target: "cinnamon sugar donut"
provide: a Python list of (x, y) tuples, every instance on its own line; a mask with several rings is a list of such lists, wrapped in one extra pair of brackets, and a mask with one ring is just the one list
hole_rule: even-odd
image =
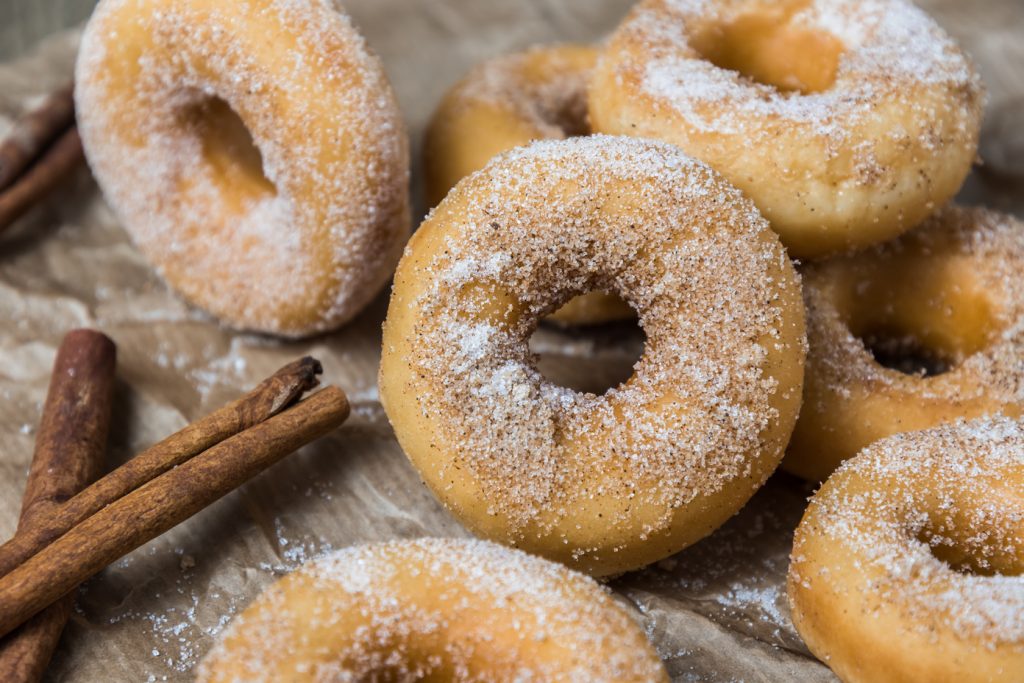
[(486, 542), (448, 539), (424, 539), (347, 548), (307, 564), (270, 587), (232, 623), (199, 668), (198, 680), (207, 683), (242, 681), (326, 681), (429, 680), (465, 682), (561, 681), (668, 683), (667, 673), (639, 627), (602, 587), (589, 578), (542, 559)]
[[(533, 47), (524, 51), (496, 58), (479, 65), (448, 91), (434, 115), (427, 131), (424, 145), (425, 179), (430, 206), (436, 206), (459, 180), (482, 167), (497, 154), (539, 139), (560, 139), (589, 133), (586, 103), (586, 85), (598, 54), (596, 49), (585, 45), (564, 44)], [(633, 318), (635, 314), (619, 297), (603, 292), (591, 292), (574, 298), (548, 317), (555, 322), (569, 325), (596, 324)]]
[[(823, 480), (842, 462), (872, 442), (894, 433), (920, 429), (955, 420), (997, 413), (1019, 416), (1024, 408), (1024, 224), (1013, 218), (993, 211), (950, 206), (896, 241), (855, 254), (812, 264), (803, 269), (809, 345), (803, 407), (782, 467), (808, 479)], [(924, 362), (920, 370), (882, 366), (879, 359), (897, 366), (902, 362)], [(924, 375), (925, 365), (938, 374)]]
[(999, 417), (897, 435), (871, 445), (857, 457), (843, 464), (814, 496), (796, 532), (788, 582), (794, 624), (812, 652), (830, 667), (844, 683), (998, 683), (1018, 683), (1024, 670), (1024, 432), (1019, 422)]
[[(639, 567), (669, 555), (708, 534), (736, 512), (775, 469), (791, 431), (800, 400), (805, 342), (798, 278), (779, 241), (750, 201), (712, 170), (668, 144), (635, 138), (597, 136), (538, 142), (504, 154), (458, 184), (415, 233), (398, 268), (384, 330), (380, 396), (402, 448), (435, 494), (472, 531), (601, 576)], [(601, 395), (579, 393), (550, 383), (537, 371), (527, 343), (540, 318), (572, 296), (596, 288), (617, 292), (636, 309), (648, 341), (631, 379)]]
[(983, 97), (979, 78), (957, 44), (908, 0), (648, 0), (637, 6), (612, 37), (593, 75), (589, 100), (591, 121), (595, 131), (662, 138), (705, 161), (752, 197), (795, 258), (812, 258), (885, 241), (916, 225), (958, 191), (976, 155)]
[(390, 275), (409, 229), (407, 140), (396, 102), (381, 66), (347, 18), (328, 0), (252, 0), (242, 3), (201, 0), (102, 0), (85, 30), (76, 69), (76, 110), (87, 158), (105, 196), (137, 245), (169, 284), (191, 302), (233, 326), (295, 337), (333, 328), (351, 319), (379, 290)]
[(539, 139), (560, 139), (589, 133), (586, 98), (587, 82), (597, 57), (597, 50), (590, 46), (573, 44), (536, 45), (520, 52), (500, 56), (479, 64), (449, 90), (442, 99), (429, 124), (424, 143), (425, 180), (429, 205), (436, 206), (459, 180), (484, 166), (497, 154)]

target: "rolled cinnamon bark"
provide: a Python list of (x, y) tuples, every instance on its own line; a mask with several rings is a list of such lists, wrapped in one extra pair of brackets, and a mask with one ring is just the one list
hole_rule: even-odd
[(105, 506), (115, 501), (154, 478), (219, 443), (265, 420), (291, 405), (305, 393), (318, 385), (322, 366), (315, 358), (305, 357), (284, 366), (247, 394), (186, 427), (144, 451), (47, 514), (35, 517), (32, 523), (22, 525), (16, 536), (0, 546), (0, 576), (5, 575), (54, 540)]
[(69, 83), (46, 97), (41, 104), (16, 121), (0, 145), (0, 190), (12, 185), (22, 171), (40, 156), (45, 148), (74, 123), (73, 83)]
[[(36, 446), (24, 494), (19, 529), (27, 528), (44, 520), (62, 503), (80, 491), (100, 473), (104, 457), (112, 404), (116, 350), (112, 341), (100, 332), (83, 329), (67, 333), (58, 351), (37, 435)], [(21, 683), (40, 680), (58, 642), (73, 606), (74, 595), (68, 595), (41, 612), (8, 637), (0, 641), (0, 680)]]
[(0, 233), (42, 199), (65, 176), (85, 159), (77, 127), (73, 126), (62, 133), (50, 147), (22, 175), (12, 182), (10, 186), (0, 190)]
[(4, 635), (70, 591), (83, 580), (132, 550), (170, 529), (300, 447), (340, 426), (350, 412), (345, 393), (335, 387), (327, 387), (289, 409), (226, 440), (159, 476), (95, 513), (0, 579), (0, 636)]

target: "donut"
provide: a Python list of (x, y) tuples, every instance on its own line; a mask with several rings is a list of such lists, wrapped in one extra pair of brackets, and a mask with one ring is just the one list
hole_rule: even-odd
[(1012, 217), (985, 209), (948, 206), (916, 229), (887, 244), (852, 255), (837, 257), (802, 267), (809, 348), (802, 410), (783, 464), (784, 469), (811, 480), (824, 480), (839, 464), (869, 444), (894, 433), (921, 429), (956, 420), (998, 413), (1021, 416), (1024, 405), (1024, 225)]
[(712, 166), (753, 199), (794, 257), (806, 260), (886, 241), (918, 224), (957, 192), (975, 159), (984, 97), (980, 80), (960, 48), (933, 20), (907, 0), (648, 0), (641, 2), (614, 33), (596, 66), (589, 93), (590, 116), (595, 131), (665, 139)]
[(1024, 431), (1019, 421), (995, 416), (891, 436), (872, 445), (840, 467), (814, 496), (796, 532), (787, 584), (793, 622), (812, 652), (832, 669), (844, 683), (915, 683), (919, 681), (969, 683), (1018, 683), (1024, 670)]
[[(507, 152), (460, 182), (417, 230), (398, 266), (385, 325), (379, 381), (381, 400), (402, 448), (435, 496), (471, 531), (594, 575), (612, 575), (664, 558), (710, 533), (739, 509), (777, 466), (799, 409), (805, 340), (799, 279), (782, 245), (751, 202), (710, 168), (663, 142), (604, 135), (538, 142)], [(616, 292), (636, 310), (648, 341), (630, 379), (599, 396), (554, 385), (538, 373), (527, 343), (539, 320), (574, 295), (596, 288)]]
[(639, 627), (607, 591), (591, 579), (559, 565), (495, 544), (474, 540), (424, 539), (349, 547), (311, 562), (272, 585), (232, 622), (199, 667), (198, 680), (205, 683), (244, 681), (401, 681), (428, 680), (461, 682), (518, 681), (669, 682), (665, 669)]
[(167, 283), (187, 300), (233, 327), (295, 337), (335, 328), (353, 318), (388, 280), (409, 231), (408, 143), (397, 105), (380, 63), (346, 17), (327, 0), (253, 0), (243, 3), (196, 0), (101, 0), (85, 31), (76, 67), (76, 114), (88, 162), (109, 204), (140, 250)]
[(434, 113), (427, 130), (424, 145), (425, 181), (429, 206), (436, 206), (459, 180), (486, 165), (489, 160), (500, 153), (539, 139), (560, 139), (589, 133), (586, 99), (587, 82), (597, 57), (598, 51), (591, 46), (575, 44), (536, 45), (522, 51), (493, 58), (478, 65), (447, 91)]
[[(430, 206), (436, 206), (459, 180), (482, 167), (497, 154), (539, 139), (560, 139), (589, 133), (586, 106), (587, 81), (597, 57), (597, 50), (590, 46), (571, 44), (533, 46), (524, 51), (499, 57), (480, 64), (448, 91), (438, 107), (427, 130), (424, 146), (426, 192)], [(621, 298), (605, 292), (590, 292), (571, 300), (548, 317), (551, 322), (567, 325), (599, 324), (634, 318), (635, 313)]]

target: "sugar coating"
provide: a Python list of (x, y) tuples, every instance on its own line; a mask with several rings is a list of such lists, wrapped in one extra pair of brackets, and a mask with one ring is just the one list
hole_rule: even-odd
[[(435, 206), (459, 180), (484, 166), (494, 155), (538, 139), (558, 139), (590, 133), (586, 88), (599, 52), (593, 46), (566, 43), (533, 46), (525, 50), (491, 59), (479, 64), (446, 93), (434, 114), (424, 142), (424, 153), (428, 202)], [(587, 325), (632, 318), (634, 313), (618, 299), (604, 292), (593, 292), (571, 301), (552, 315), (551, 320), (568, 325)]]
[[(645, 92), (680, 114), (695, 130), (739, 134), (758, 140), (769, 134), (762, 122), (773, 119), (801, 126), (801, 133), (829, 138), (837, 155), (843, 146), (856, 143), (862, 156), (869, 157), (872, 141), (851, 137), (857, 121), (874, 116), (880, 103), (895, 103), (904, 108), (914, 108), (914, 96), (920, 87), (940, 87), (969, 96), (968, 103), (980, 100), (981, 82), (956, 43), (930, 17), (907, 0), (811, 0), (791, 16), (790, 25), (827, 32), (840, 40), (844, 47), (833, 86), (823, 91), (804, 94), (781, 91), (710, 63), (690, 47), (690, 33), (697, 25), (730, 23), (755, 5), (747, 0), (666, 0), (642, 4), (624, 28), (631, 40), (637, 40), (646, 58), (643, 81)], [(947, 103), (951, 109), (961, 105), (960, 99)], [(899, 130), (891, 131), (894, 140), (902, 134)], [(935, 116), (922, 110), (920, 117)]]
[[(875, 597), (885, 608), (898, 611), (907, 627), (923, 634), (949, 633), (961, 640), (978, 642), (982, 648), (1009, 645), (1024, 649), (1024, 437), (1022, 423), (1003, 417), (994, 417), (893, 436), (873, 444), (839, 468), (822, 491), (813, 498), (807, 515), (814, 515), (815, 525), (801, 524), (794, 546), (790, 582), (799, 586), (819, 575), (836, 575), (847, 570), (841, 566), (811, 566), (802, 555), (809, 538), (822, 539), (838, 547), (835, 557), (856, 557), (858, 576), (871, 577), (870, 581), (841, 588)], [(951, 549), (966, 553), (976, 570), (959, 572), (932, 553)]]
[[(398, 257), (408, 226), (408, 154), (406, 137), (395, 100), (378, 59), (372, 55), (346, 15), (329, 0), (243, 0), (227, 3), (103, 0), (84, 33), (76, 70), (78, 118), (88, 160), (107, 199), (137, 244), (165, 279), (194, 303), (236, 326), (296, 336), (334, 327), (352, 317), (382, 287)], [(237, 187), (235, 177), (225, 177), (204, 158), (203, 139), (190, 115), (218, 98), (239, 114), (261, 156), (263, 175), (274, 187), (237, 200), (224, 189)]]
[[(783, 332), (783, 285), (772, 274), (791, 267), (783, 249), (751, 202), (705, 165), (662, 142), (600, 135), (541, 142), (505, 153), (459, 185), (419, 231), (429, 236), (433, 220), (445, 223), (444, 250), (418, 266), (415, 243), (405, 251), (412, 276), (427, 283), (409, 306), (415, 313), (410, 364), (427, 389), (407, 392), (425, 418), (436, 416), (435, 452), (418, 466), (436, 468), (441, 481), (455, 472), (471, 472), (492, 515), (501, 515), (513, 540), (527, 533), (559, 534), (576, 557), (594, 549), (580, 544), (571, 528), (581, 523), (580, 509), (595, 501), (611, 502), (600, 522), (610, 533), (632, 527), (638, 508), (650, 515), (639, 538), (665, 529), (676, 509), (731, 485), (746, 486), (755, 461), (777, 457), (762, 437), (770, 425), (789, 422), (771, 403), (779, 383), (764, 367), (770, 349), (802, 358), (803, 348)], [(636, 310), (648, 340), (632, 379), (600, 396), (580, 393), (550, 383), (537, 370), (527, 342), (539, 319), (573, 296), (597, 289), (618, 292)], [(759, 469), (751, 493), (774, 466)]]
[(446, 539), (421, 539), (351, 547), (312, 561), (266, 591), (232, 623), (199, 668), (199, 681), (298, 679), (344, 681), (380, 680), (414, 680), (447, 674), (453, 681), (667, 681), (663, 667), (635, 622), (597, 582), (556, 564), (485, 541)]
[[(643, 0), (613, 34), (596, 67), (587, 97), (595, 131), (662, 138), (707, 162), (752, 198), (795, 257), (814, 259), (887, 241), (919, 223), (956, 194), (975, 159), (984, 97), (979, 78), (952, 39), (907, 0), (801, 0), (773, 3), (742, 0)], [(711, 61), (720, 49), (723, 62), (749, 61), (751, 72), (764, 67), (767, 79), (801, 79), (800, 64), (822, 72), (806, 91), (768, 85)], [(766, 37), (763, 44), (743, 31)], [(788, 75), (786, 59), (794, 66)]]
[[(511, 112), (515, 119), (528, 122), (540, 133), (539, 137), (557, 139), (584, 132), (588, 129), (587, 118), (586, 91), (590, 70), (580, 68), (580, 59), (570, 59), (560, 48), (574, 46), (554, 44), (533, 46), (523, 51), (489, 60), (474, 67), (449, 96), (456, 108), (486, 105)], [(542, 60), (544, 64), (542, 78), (537, 78), (532, 67)]]
[[(950, 206), (943, 208), (917, 228), (897, 239), (857, 254), (808, 265), (803, 268), (809, 344), (808, 364), (827, 392), (844, 397), (853, 386), (875, 386), (900, 391), (921, 401), (939, 401), (952, 405), (987, 396), (1005, 404), (1024, 404), (1024, 281), (1020, 276), (1024, 260), (1024, 225), (1012, 216), (983, 208)], [(956, 361), (948, 372), (930, 378), (907, 374), (880, 365), (839, 314), (830, 290), (848, 261), (884, 263), (908, 254), (918, 254), (921, 259), (961, 260), (971, 264), (967, 271), (977, 282), (963, 283), (950, 276), (948, 288), (971, 286), (983, 291), (992, 302), (995, 332), (983, 348)], [(923, 306), (936, 305), (922, 297)]]

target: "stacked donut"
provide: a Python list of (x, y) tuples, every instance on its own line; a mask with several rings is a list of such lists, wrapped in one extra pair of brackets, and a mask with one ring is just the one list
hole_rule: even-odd
[[(750, 200), (710, 168), (667, 143), (637, 138), (598, 135), (542, 142), (507, 152), (457, 184), (414, 235), (398, 267), (384, 330), (380, 382), (381, 399), (403, 449), (432, 490), (466, 526), (480, 534), (600, 575), (616, 574), (660, 560), (707, 535), (735, 513), (778, 466), (798, 413), (803, 376), (804, 316), (798, 277), (780, 242)], [(574, 296), (594, 290), (614, 291), (635, 309), (648, 340), (632, 378), (600, 395), (576, 392), (548, 381), (538, 372), (527, 342), (541, 319)]]
[[(639, 567), (691, 543), (721, 525), (763, 482), (784, 449), (783, 469), (821, 482), (848, 460), (816, 497), (797, 533), (790, 584), (795, 623), (810, 647), (846, 681), (1017, 680), (1024, 672), (1024, 545), (1024, 453), (1018, 420), (1024, 408), (1024, 224), (991, 210), (949, 205), (975, 160), (984, 94), (970, 60), (929, 17), (905, 0), (644, 0), (601, 46), (539, 46), (479, 65), (447, 93), (430, 124), (425, 149), (428, 194), (434, 208), (399, 264), (384, 339), (380, 391), (400, 442), (435, 494), (472, 530), (600, 575)], [(636, 312), (649, 340), (632, 378), (598, 397), (555, 388), (537, 373), (524, 343), (543, 315), (581, 325), (624, 317), (623, 301)], [(799, 282), (779, 258), (778, 239), (798, 265)], [(790, 305), (794, 290), (802, 290), (803, 307)]]

